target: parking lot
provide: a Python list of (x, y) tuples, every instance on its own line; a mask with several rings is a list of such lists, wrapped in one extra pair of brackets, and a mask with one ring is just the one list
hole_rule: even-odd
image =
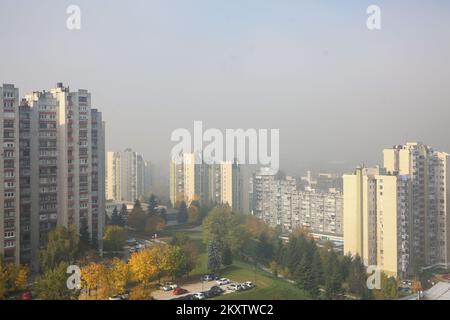
[[(189, 284), (179, 285), (182, 288), (187, 290), (188, 292), (184, 294), (178, 295), (173, 295), (173, 290), (168, 291), (158, 290), (152, 292), (152, 295), (155, 300), (171, 300), (177, 298), (181, 298), (184, 296), (190, 295), (198, 292), (202, 292), (210, 290), (214, 286), (218, 286), (216, 282), (217, 281), (202, 281), (204, 282), (199, 281), (199, 282)], [(236, 282), (231, 281), (230, 284), (223, 285), (219, 286), (219, 287), (225, 291), (221, 295), (235, 292), (226, 288), (231, 284)]]

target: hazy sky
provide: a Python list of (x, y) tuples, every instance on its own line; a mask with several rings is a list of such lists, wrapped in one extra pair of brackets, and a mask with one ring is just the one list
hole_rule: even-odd
[[(281, 168), (293, 172), (309, 167), (327, 169), (342, 163), (349, 167), (361, 163), (374, 164), (380, 162), (382, 148), (412, 140), (419, 140), (450, 153), (450, 1), (399, 1), (317, 1), (206, 0), (116, 1), (107, 0), (36, 1), (0, 0), (0, 82), (17, 84), (22, 95), (33, 90), (50, 89), (60, 80), (74, 89), (83, 88), (91, 91), (94, 106), (101, 110), (107, 123), (107, 148), (117, 150), (131, 147), (153, 162), (167, 162), (171, 148), (170, 133), (177, 128), (184, 127), (192, 130), (194, 120), (202, 120), (206, 128), (280, 128)], [(380, 5), (382, 12), (382, 31), (369, 31), (366, 27), (366, 7), (371, 4)], [(69, 31), (66, 27), (66, 7), (71, 4), (79, 5), (82, 13), (81, 31)]]

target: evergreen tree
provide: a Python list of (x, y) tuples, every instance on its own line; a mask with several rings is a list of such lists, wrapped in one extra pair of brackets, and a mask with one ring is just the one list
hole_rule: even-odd
[(317, 248), (314, 243), (314, 247), (312, 261), (312, 268), (313, 276), (317, 285), (323, 285), (324, 283), (324, 275), (322, 261), (321, 257)]
[(359, 255), (356, 255), (353, 259), (350, 265), (349, 273), (347, 278), (347, 282), (349, 287), (349, 292), (356, 295), (362, 299), (368, 299), (371, 297), (371, 293), (367, 286), (367, 276), (366, 269)]
[(386, 274), (382, 273), (381, 278), (381, 291), (383, 298), (384, 299), (388, 299), (392, 300), (394, 299), (398, 299), (398, 284), (395, 278), (393, 277), (388, 277)]
[(140, 199), (136, 199), (134, 205), (134, 209), (138, 209), (136, 208), (142, 209), (141, 204), (139, 200)]
[(119, 215), (122, 226), (121, 224), (120, 226), (124, 227), (125, 226), (128, 219), (128, 210), (126, 204), (122, 204), (122, 206)]
[(222, 263), (224, 266), (228, 266), (232, 264), (233, 262), (232, 252), (228, 246), (225, 246), (224, 251), (223, 249), (222, 259)]
[(178, 223), (182, 224), (186, 223), (188, 219), (188, 215), (186, 203), (183, 200), (180, 205), (178, 210), (177, 219)]
[(319, 293), (319, 289), (316, 276), (315, 275), (312, 268), (312, 261), (310, 252), (305, 251), (301, 259), (299, 264), (298, 264), (294, 273), (294, 278), (298, 286), (310, 294), (313, 299), (317, 297)]
[(158, 205), (157, 199), (156, 198), (154, 194), (151, 194), (150, 198), (149, 199), (148, 211), (148, 215), (154, 215), (156, 213), (155, 210), (155, 209)]
[(120, 226), (121, 224), (121, 219), (118, 212), (117, 207), (115, 207), (111, 215), (111, 219), (110, 223), (111, 225), (115, 225)]
[(343, 280), (339, 272), (339, 264), (337, 256), (334, 251), (329, 251), (326, 257), (325, 276), (325, 295), (327, 299), (334, 299), (342, 293), (342, 286)]
[(207, 250), (207, 259), (208, 257), (207, 266), (209, 272), (215, 273), (220, 269), (222, 260), (221, 251), (221, 244), (219, 240), (213, 239), (208, 243)]

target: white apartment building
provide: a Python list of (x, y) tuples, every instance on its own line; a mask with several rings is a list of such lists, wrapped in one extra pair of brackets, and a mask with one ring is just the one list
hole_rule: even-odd
[(219, 164), (207, 164), (196, 160), (197, 154), (180, 154), (181, 160), (178, 164), (171, 160), (170, 167), (170, 199), (173, 205), (184, 201), (189, 205), (194, 199), (202, 203), (223, 204), (228, 204), (234, 211), (241, 212), (242, 210), (241, 205), (242, 201), (241, 194), (241, 178), (240, 167), (237, 162), (223, 162)]
[(149, 163), (144, 160), (142, 155), (141, 155), (128, 148), (122, 152), (107, 152), (106, 168), (106, 199), (111, 200), (132, 202), (147, 195), (146, 192), (146, 185), (150, 184), (147, 180), (151, 176), (147, 173), (148, 169)]
[(289, 176), (282, 178), (278, 177), (276, 172), (268, 168), (263, 168), (253, 175), (250, 184), (252, 188), (249, 196), (252, 201), (252, 214), (263, 220), (270, 225), (274, 226), (280, 226), (283, 231), (290, 232), (300, 227), (307, 228), (312, 232), (318, 234), (342, 236), (342, 193), (335, 191), (331, 192), (321, 192), (313, 190), (301, 191), (298, 186), (300, 182), (294, 178)]

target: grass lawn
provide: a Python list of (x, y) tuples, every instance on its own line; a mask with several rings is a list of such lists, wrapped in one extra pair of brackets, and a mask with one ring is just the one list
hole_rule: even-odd
[[(298, 300), (309, 299), (308, 295), (302, 290), (298, 288), (294, 285), (282, 279), (276, 278), (263, 270), (257, 269), (251, 264), (238, 259), (234, 259), (233, 265), (227, 267), (220, 271), (220, 275), (237, 282), (251, 281), (256, 284), (256, 288), (246, 291), (233, 293), (220, 296), (214, 299), (221, 300)], [(199, 277), (207, 272), (206, 266), (207, 260), (206, 247), (202, 240), (202, 235), (201, 231), (183, 231), (196, 243), (199, 253), (199, 264), (191, 273), (190, 278)]]

